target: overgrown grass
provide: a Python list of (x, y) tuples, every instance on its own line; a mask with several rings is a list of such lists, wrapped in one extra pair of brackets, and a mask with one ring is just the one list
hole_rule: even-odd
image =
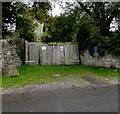
[[(68, 79), (79, 81), (80, 84), (80, 81), (84, 83), (84, 80), (79, 77), (85, 76), (92, 77), (100, 77), (98, 76), (107, 77), (117, 77), (118, 75), (118, 70), (116, 69), (110, 69), (94, 67), (81, 65), (71, 66), (26, 66), (26, 65), (19, 68), (18, 69), (20, 76), (12, 77), (3, 77), (2, 80), (2, 85), (3, 89), (11, 88), (22, 87), (27, 85), (36, 84), (43, 84), (52, 82), (56, 82), (69, 81)], [(59, 74), (62, 76), (58, 77), (52, 76), (55, 74)]]

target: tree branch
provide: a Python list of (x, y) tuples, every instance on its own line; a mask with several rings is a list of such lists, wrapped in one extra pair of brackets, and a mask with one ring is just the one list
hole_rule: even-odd
[(92, 16), (92, 12), (88, 9), (87, 10), (87, 6), (85, 6), (82, 2), (78, 2), (78, 3), (85, 12), (91, 16)]

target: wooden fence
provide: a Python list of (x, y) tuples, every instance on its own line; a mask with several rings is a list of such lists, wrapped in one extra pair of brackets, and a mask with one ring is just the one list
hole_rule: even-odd
[(78, 44), (74, 43), (60, 44), (55, 44), (51, 45), (45, 44), (29, 43), (26, 43), (25, 48), (26, 48), (25, 51), (25, 59), (26, 57), (25, 63), (29, 65), (70, 65), (79, 64), (79, 48)]
[(3, 59), (2, 50), (2, 40), (0, 40), (0, 76), (2, 73), (2, 63), (3, 65), (2, 57)]

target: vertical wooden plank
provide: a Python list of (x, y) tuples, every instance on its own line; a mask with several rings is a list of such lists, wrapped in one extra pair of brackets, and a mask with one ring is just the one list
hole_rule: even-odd
[(38, 60), (40, 65), (42, 65), (42, 51), (41, 47), (42, 47), (39, 43), (38, 48), (39, 54), (38, 59), (40, 60)]
[(70, 65), (74, 64), (74, 61), (71, 62), (71, 60), (74, 60), (74, 53), (76, 52), (73, 52), (73, 44), (70, 44), (69, 46), (70, 52), (69, 56), (70, 60), (69, 58), (69, 63)]
[(61, 45), (58, 45), (57, 51), (58, 59), (58, 65), (61, 65), (62, 64), (62, 60), (61, 62), (62, 59), (61, 56), (62, 58), (62, 52), (60, 48), (61, 48)]
[(33, 65), (35, 65), (35, 55), (36, 52), (35, 47), (36, 44), (34, 42), (32, 45), (32, 60), (33, 62), (34, 61), (33, 63), (32, 61), (32, 66)]
[(39, 51), (38, 44), (36, 44), (35, 47), (36, 52), (35, 53), (35, 64), (38, 65), (39, 63)]
[(60, 54), (59, 45), (57, 45), (55, 49), (56, 53), (56, 56), (55, 54), (56, 60), (55, 58), (56, 62), (56, 65), (60, 65)]
[(53, 46), (49, 46), (49, 55), (50, 61), (49, 65), (53, 65)]
[[(29, 47), (29, 61), (33, 61), (32, 60), (32, 44), (30, 42)], [(31, 64), (33, 63), (29, 62), (29, 65), (33, 65)]]
[(64, 54), (65, 46), (64, 45), (60, 45), (63, 47), (63, 50), (60, 49), (60, 58), (61, 56), (60, 60), (61, 58), (60, 63), (61, 65), (65, 65), (64, 62)]
[(44, 49), (44, 62), (46, 66), (48, 63), (48, 45), (45, 45), (46, 49), (45, 51)]
[(47, 46), (46, 54), (47, 56), (47, 60), (46, 58), (47, 62), (46, 60), (46, 65), (49, 65), (50, 63), (50, 48), (51, 47)]
[(52, 50), (52, 46), (48, 46), (47, 51), (47, 65), (52, 65), (52, 53), (53, 55)]
[[(30, 56), (31, 58), (31, 51), (30, 53), (31, 48), (31, 44), (29, 43), (28, 47), (29, 45), (28, 49), (30, 50), (28, 50), (29, 56), (29, 61), (31, 60)], [(28, 61), (28, 65), (30, 65), (30, 63)]]
[(76, 44), (71, 44), (70, 47), (70, 60), (74, 60), (73, 61), (69, 63), (72, 65), (79, 64), (79, 62), (77, 62), (79, 59), (79, 48), (78, 44), (74, 43)]
[[(26, 48), (25, 53), (25, 57), (26, 55), (25, 60), (26, 61), (30, 60), (29, 59), (29, 43), (27, 41), (25, 47), (26, 45), (25, 50)], [(28, 64), (28, 62), (25, 63)]]
[[(30, 51), (29, 53), (30, 48), (30, 44), (28, 42), (27, 46), (28, 44), (28, 62), (30, 59)], [(29, 65), (29, 61), (27, 64)]]
[[(28, 44), (26, 40), (25, 45), (25, 61), (28, 61)], [(24, 63), (27, 64), (29, 63)]]
[(54, 50), (55, 46), (53, 44), (53, 66), (55, 63), (55, 54)]
[(33, 48), (33, 59), (35, 62), (32, 64), (36, 65), (36, 53), (37, 53), (36, 46), (37, 44), (34, 43)]
[(53, 65), (55, 65), (55, 46), (53, 44)]
[(34, 42), (32, 45), (32, 61), (35, 61), (31, 63), (33, 64), (31, 65), (36, 65), (36, 44)]
[(33, 65), (38, 65), (38, 61), (39, 59), (38, 58), (39, 54), (38, 56), (39, 53), (38, 48), (38, 44), (33, 44), (32, 47), (32, 51), (33, 55), (32, 56), (32, 60), (36, 62), (33, 62)]
[(56, 55), (57, 53), (56, 58), (57, 65), (61, 65), (61, 56), (60, 45), (58, 45), (57, 48), (56, 53), (57, 51)]
[(65, 65), (70, 65), (70, 44), (65, 44), (64, 47), (65, 47), (64, 52), (64, 61)]
[(41, 65), (47, 65), (47, 45), (41, 45), (41, 49), (39, 50), (41, 50), (40, 54), (41, 58)]
[[(34, 50), (35, 52), (34, 48), (34, 44), (32, 43), (31, 53), (32, 57), (31, 55), (31, 61), (34, 61)], [(34, 62), (31, 62), (31, 65), (34, 65)]]
[(0, 39), (0, 76), (2, 73), (2, 69), (3, 61), (2, 48), (2, 41)]
[[(36, 44), (32, 43), (31, 54), (31, 61), (35, 61), (35, 57), (34, 52), (35, 54), (35, 45)], [(31, 62), (31, 65), (35, 65), (35, 62)]]
[(57, 46), (56, 44), (53, 48), (53, 65), (60, 65), (60, 52), (58, 44)]

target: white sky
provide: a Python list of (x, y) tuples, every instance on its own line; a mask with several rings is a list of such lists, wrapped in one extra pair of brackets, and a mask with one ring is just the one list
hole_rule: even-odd
[(59, 14), (63, 12), (59, 5), (57, 4), (56, 4), (54, 9), (53, 7), (52, 14), (54, 16), (59, 16), (61, 15)]
[(110, 27), (110, 31), (114, 31), (118, 30), (118, 24), (116, 20), (115, 21), (115, 17), (110, 25), (111, 29)]
[[(51, 12), (53, 16), (59, 16), (61, 15), (59, 14), (64, 12), (60, 6), (60, 5), (54, 2), (52, 2), (52, 12)], [(64, 4), (65, 3), (61, 4), (64, 5)]]

